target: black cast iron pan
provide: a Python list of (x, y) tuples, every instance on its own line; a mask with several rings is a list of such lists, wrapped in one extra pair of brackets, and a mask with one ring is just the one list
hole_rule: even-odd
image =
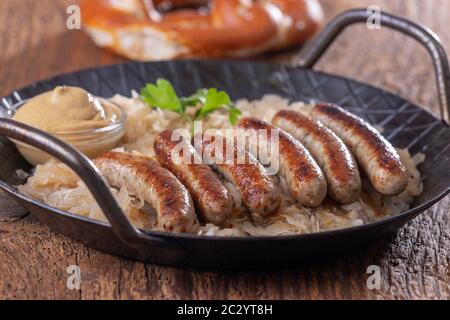
[[(56, 231), (69, 236), (99, 250), (116, 255), (159, 264), (211, 268), (230, 268), (282, 266), (318, 259), (329, 258), (362, 248), (385, 236), (390, 234), (444, 197), (450, 190), (450, 130), (447, 124), (415, 105), (399, 97), (368, 85), (333, 75), (316, 72), (310, 69), (339, 33), (346, 27), (354, 23), (366, 22), (370, 14), (365, 10), (352, 10), (344, 13), (333, 20), (316, 39), (306, 46), (300, 68), (270, 63), (214, 60), (140, 63), (130, 63), (88, 70), (64, 75), (40, 82), (14, 92), (0, 101), (4, 114), (0, 121), (0, 136), (17, 139), (46, 151), (67, 164), (84, 180), (111, 224), (105, 223), (58, 210), (19, 193), (14, 186), (24, 182), (14, 174), (17, 169), (30, 171), (31, 167), (20, 155), (12, 143), (5, 138), (0, 138), (0, 187), (26, 208), (38, 219)], [(217, 87), (229, 92), (233, 98), (258, 98), (267, 93), (275, 93), (293, 100), (302, 100), (308, 102), (312, 100), (328, 101), (341, 105), (372, 123), (383, 127), (385, 136), (397, 147), (410, 148), (411, 153), (424, 152), (427, 158), (420, 168), (423, 175), (424, 191), (413, 203), (410, 210), (371, 224), (332, 231), (292, 236), (262, 237), (209, 237), (138, 230), (128, 221), (90, 160), (60, 141), (44, 133), (8, 119), (17, 103), (60, 85), (73, 85), (82, 87), (99, 96), (108, 97), (116, 93), (129, 96), (131, 89), (139, 89), (147, 82), (153, 82), (159, 77), (170, 79), (182, 94), (187, 94), (201, 87)], [(381, 14), (382, 25), (402, 32), (416, 39), (427, 48), (433, 59), (438, 85), (442, 116), (448, 113), (450, 74), (446, 54), (438, 39), (430, 30), (406, 20), (387, 14)]]

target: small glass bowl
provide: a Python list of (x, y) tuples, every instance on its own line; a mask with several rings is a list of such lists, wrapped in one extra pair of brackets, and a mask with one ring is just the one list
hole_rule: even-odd
[[(125, 131), (126, 113), (120, 106), (104, 98), (96, 97), (103, 106), (107, 105), (115, 111), (116, 116), (111, 123), (104, 127), (100, 128), (83, 130), (70, 132), (56, 133), (50, 133), (55, 137), (69, 144), (86, 155), (89, 158), (93, 159), (110, 150), (116, 147), (118, 143), (123, 136)], [(53, 158), (45, 152), (20, 142), (14, 141), (19, 151), (26, 160), (33, 165), (42, 164)], [(24, 105), (29, 100), (25, 100), (13, 106), (14, 112)]]

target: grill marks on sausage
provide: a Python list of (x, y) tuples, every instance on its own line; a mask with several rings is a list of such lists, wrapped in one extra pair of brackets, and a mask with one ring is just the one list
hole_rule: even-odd
[[(194, 139), (194, 145), (198, 152), (203, 155), (204, 160), (211, 165), (229, 181), (235, 185), (239, 191), (244, 205), (248, 208), (254, 218), (258, 221), (262, 216), (266, 216), (277, 211), (280, 205), (280, 198), (277, 190), (273, 182), (266, 173), (262, 165), (251, 155), (247, 151), (242, 149), (235, 141), (227, 141), (224, 137), (218, 136), (211, 136), (199, 134)], [(221, 145), (220, 149), (221, 155), (216, 154), (215, 145)], [(231, 159), (226, 159), (227, 151), (234, 157)], [(233, 148), (233, 150), (227, 150), (227, 146)], [(244, 155), (241, 160), (240, 155)]]
[(302, 142), (311, 153), (325, 174), (328, 184), (328, 191), (330, 196), (335, 200), (341, 203), (351, 203), (357, 200), (361, 191), (361, 180), (357, 166), (350, 151), (338, 136), (319, 122), (310, 119), (299, 112), (285, 109), (278, 112), (273, 118), (272, 123), (278, 127), (291, 134), (293, 137)]
[(407, 172), (396, 150), (379, 132), (364, 120), (356, 116), (337, 106), (329, 104), (318, 104), (312, 111), (313, 118), (321, 121), (343, 139), (346, 144), (350, 147), (354, 155), (367, 174), (376, 190), (383, 194), (390, 195), (394, 195), (400, 193), (406, 188), (407, 180)]
[[(238, 189), (243, 204), (257, 221), (277, 211), (281, 202), (277, 188), (260, 162), (234, 140), (230, 142), (220, 136), (196, 135), (194, 147), (186, 138), (171, 142), (172, 131), (166, 130), (156, 136), (154, 146), (155, 153), (161, 166), (154, 159), (127, 153), (109, 152), (95, 161), (102, 174), (113, 187), (125, 186), (131, 194), (142, 198), (156, 209), (159, 227), (166, 231), (179, 232), (197, 232), (198, 225), (191, 194), (202, 220), (219, 225), (225, 222), (231, 213), (233, 202), (229, 191), (213, 168)], [(275, 157), (280, 166), (279, 174), (285, 179), (289, 192), (302, 205), (312, 207), (320, 205), (329, 191), (330, 197), (341, 203), (351, 203), (357, 200), (361, 191), (361, 179), (353, 155), (364, 170), (376, 190), (385, 195), (395, 195), (405, 190), (407, 183), (407, 172), (395, 148), (374, 128), (362, 119), (337, 106), (329, 104), (319, 104), (314, 107), (309, 117), (292, 110), (281, 110), (273, 117), (272, 124), (253, 118), (242, 118), (238, 125), (242, 129), (265, 130), (268, 150), (274, 151), (269, 144), (274, 133), (278, 135), (278, 153)], [(185, 146), (177, 156), (189, 162), (174, 162), (173, 151), (181, 142)], [(261, 141), (256, 141), (257, 147), (255, 156), (262, 157), (259, 151)], [(220, 155), (216, 154), (217, 142), (220, 142)], [(228, 160), (229, 152), (230, 145), (233, 158)], [(260, 159), (264, 164), (268, 159)]]
[(397, 174), (401, 172), (401, 166), (399, 166), (397, 153), (390, 143), (386, 141), (384, 137), (372, 127), (367, 125), (365, 121), (356, 117), (350, 113), (344, 112), (336, 107), (331, 105), (322, 104), (316, 106), (316, 111), (324, 114), (345, 126), (346, 131), (352, 132), (355, 136), (359, 136), (362, 141), (355, 141), (350, 144), (356, 148), (361, 143), (367, 143), (368, 147), (376, 155), (376, 159), (379, 165), (392, 173)]
[[(155, 139), (154, 146), (154, 150), (157, 158), (160, 164), (172, 172), (187, 188), (193, 197), (198, 212), (205, 221), (220, 225), (227, 219), (231, 212), (233, 205), (232, 198), (224, 184), (219, 177), (208, 165), (204, 164), (201, 157), (187, 139), (182, 138), (178, 141), (172, 141), (173, 131), (167, 130), (158, 134)], [(183, 147), (177, 155), (179, 161), (175, 161), (172, 157), (175, 148), (181, 144)]]
[(171, 173), (167, 170), (161, 167), (154, 159), (142, 156), (131, 154), (115, 152), (109, 152), (94, 161), (100, 171), (110, 185), (118, 188), (125, 186), (131, 194), (137, 197), (141, 197), (157, 211), (158, 224), (161, 229), (172, 232), (196, 232), (198, 228), (198, 224), (191, 196), (188, 191), (180, 181)]
[(291, 195), (303, 205), (312, 207), (320, 205), (324, 199), (327, 193), (327, 187), (325, 178), (320, 168), (306, 148), (301, 143), (286, 132), (267, 123), (258, 119), (252, 118), (244, 118), (239, 122), (238, 126), (242, 128), (256, 130), (266, 130), (268, 139), (270, 139), (272, 134), (276, 132), (279, 136), (279, 146), (278, 155), (280, 170), (280, 175), (284, 177)]

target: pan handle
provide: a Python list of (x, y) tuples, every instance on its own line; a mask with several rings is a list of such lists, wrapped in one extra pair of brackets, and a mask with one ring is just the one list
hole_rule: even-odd
[(153, 246), (176, 250), (178, 246), (159, 237), (147, 234), (139, 230), (131, 224), (112, 194), (107, 184), (92, 161), (71, 146), (47, 133), (24, 124), (13, 120), (0, 117), (0, 136), (4, 136), (30, 145), (46, 152), (64, 163), (77, 173), (89, 189), (111, 225), (113, 231), (120, 240), (129, 247), (137, 249), (144, 247)]
[[(446, 52), (439, 38), (433, 31), (426, 27), (403, 18), (386, 13), (380, 12), (379, 16), (381, 25), (402, 32), (402, 33), (415, 39), (425, 47), (429, 53), (433, 61), (439, 97), (441, 119), (450, 123), (450, 74), (449, 65)], [(369, 9), (355, 9), (344, 12), (333, 19), (321, 32), (316, 38), (307, 43), (301, 53), (299, 67), (312, 68), (334, 41), (339, 34), (347, 27), (356, 23), (366, 23), (374, 16), (374, 12)]]

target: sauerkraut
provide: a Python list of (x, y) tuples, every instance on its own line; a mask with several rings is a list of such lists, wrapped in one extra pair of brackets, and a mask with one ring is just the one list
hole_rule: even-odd
[[(239, 193), (231, 183), (225, 183), (236, 203), (236, 210), (224, 228), (210, 224), (202, 225), (199, 235), (212, 236), (269, 236), (301, 234), (360, 225), (378, 220), (384, 217), (397, 214), (408, 209), (414, 198), (422, 192), (421, 176), (417, 166), (426, 159), (421, 153), (412, 157), (406, 149), (399, 149), (399, 154), (409, 173), (408, 187), (404, 192), (395, 196), (384, 196), (373, 189), (367, 181), (363, 181), (364, 190), (358, 201), (347, 205), (340, 205), (327, 198), (318, 208), (305, 208), (294, 200), (287, 191), (284, 179), (277, 177), (273, 177), (282, 194), (282, 204), (278, 212), (256, 224), (241, 205)], [(21, 192), (62, 210), (88, 217), (105, 221), (106, 219), (87, 188), (69, 168), (52, 160), (43, 165), (39, 165), (24, 185), (18, 187)], [(148, 156), (153, 156), (153, 143), (155, 135), (163, 130), (184, 128), (190, 130), (191, 123), (174, 112), (149, 108), (134, 91), (131, 98), (118, 95), (111, 98), (112, 101), (122, 106), (128, 115), (124, 137), (119, 151), (133, 152)], [(252, 116), (268, 121), (281, 109), (288, 107), (303, 113), (307, 114), (312, 107), (301, 102), (290, 103), (278, 95), (266, 95), (260, 100), (251, 101), (240, 100), (235, 103), (245, 116)], [(137, 199), (129, 195), (125, 187), (118, 189), (110, 188), (113, 194), (124, 211), (136, 226), (145, 229), (157, 229), (155, 212), (144, 204), (143, 199)], [(203, 129), (215, 128), (226, 129), (231, 127), (226, 113), (216, 112), (209, 115), (203, 122)], [(189, 112), (196, 112), (194, 108)]]

